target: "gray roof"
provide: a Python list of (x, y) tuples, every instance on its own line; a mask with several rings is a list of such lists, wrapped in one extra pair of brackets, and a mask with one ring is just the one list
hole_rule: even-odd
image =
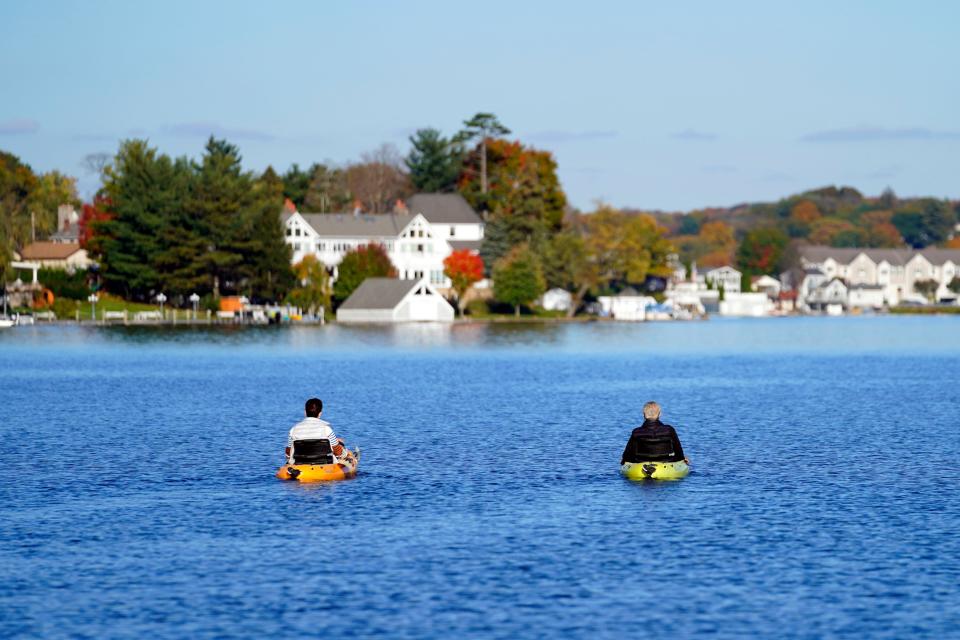
[(403, 280), (391, 278), (367, 278), (339, 308), (344, 309), (392, 309), (397, 306), (410, 291), (419, 284), (421, 280)]
[(842, 264), (848, 264), (862, 253), (876, 263), (885, 261), (892, 265), (905, 265), (913, 256), (915, 252), (908, 249), (842, 247), (842, 248), (819, 245), (801, 246), (799, 250), (801, 256), (810, 262), (819, 263), (831, 258)]
[(880, 290), (884, 289), (884, 285), (857, 284), (848, 288), (852, 290), (854, 289), (861, 290)]
[(58, 231), (49, 236), (49, 241), (64, 243), (75, 243), (79, 241), (79, 227), (75, 225), (69, 228)]
[(326, 214), (308, 213), (300, 214), (311, 227), (320, 235), (326, 237), (366, 237), (370, 236), (395, 237), (416, 217), (412, 214), (375, 214), (331, 213)]
[(941, 265), (950, 260), (955, 264), (960, 264), (960, 249), (955, 249), (937, 248), (925, 248), (919, 252), (933, 265)]
[(411, 197), (406, 204), (409, 211), (414, 214), (420, 213), (432, 224), (477, 224), (482, 223), (481, 218), (460, 194), (452, 193), (421, 193)]
[(448, 243), (452, 248), (454, 250), (460, 250), (465, 249), (473, 251), (479, 251), (483, 243), (483, 240), (462, 240), (460, 241), (448, 239)]

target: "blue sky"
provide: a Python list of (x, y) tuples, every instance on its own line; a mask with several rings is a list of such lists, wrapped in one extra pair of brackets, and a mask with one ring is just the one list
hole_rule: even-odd
[(343, 164), (387, 141), (407, 152), (407, 136), (418, 127), (435, 126), (450, 134), (476, 111), (493, 111), (523, 141), (555, 152), (564, 186), (573, 204), (586, 209), (598, 198), (619, 206), (676, 210), (768, 199), (827, 184), (850, 184), (872, 195), (891, 185), (900, 195), (960, 196), (960, 38), (960, 2), (768, 2), (393, 2), (43, 1), (0, 4), (0, 148), (17, 154), (37, 170), (59, 169), (79, 177), (84, 195), (97, 185), (79, 164), (88, 152), (115, 151), (120, 138), (145, 137), (168, 154), (198, 155), (209, 132), (238, 143), (251, 170), (328, 160)]

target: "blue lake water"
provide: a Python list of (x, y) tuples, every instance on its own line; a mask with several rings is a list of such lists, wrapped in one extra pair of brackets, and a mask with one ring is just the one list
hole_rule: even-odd
[[(410, 638), (591, 638), (709, 634), (719, 637), (946, 637), (960, 630), (960, 317), (782, 318), (662, 324), (404, 326), (391, 328), (302, 327), (226, 330), (24, 327), (0, 333), (0, 637), (165, 637), (188, 638), (328, 636)], [(324, 418), (363, 453), (358, 479), (335, 484), (306, 486), (275, 480), (287, 433), (312, 394), (325, 400)], [(674, 483), (630, 483), (616, 474), (620, 452), (645, 400), (662, 403), (665, 421), (676, 426), (694, 466), (690, 477)]]

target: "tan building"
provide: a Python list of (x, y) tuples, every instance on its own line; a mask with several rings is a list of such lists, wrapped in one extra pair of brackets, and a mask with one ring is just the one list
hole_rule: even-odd
[(88, 268), (91, 262), (85, 249), (80, 248), (79, 243), (45, 242), (35, 242), (25, 246), (19, 253), (16, 259), (37, 263), (43, 268), (71, 270)]

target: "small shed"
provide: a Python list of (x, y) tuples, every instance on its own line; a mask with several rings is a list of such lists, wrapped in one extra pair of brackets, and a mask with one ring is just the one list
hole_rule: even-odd
[(541, 306), (546, 310), (551, 311), (568, 311), (572, 304), (572, 293), (561, 288), (553, 288), (544, 293)]
[(453, 322), (455, 314), (454, 308), (431, 286), (424, 280), (405, 280), (389, 278), (367, 278), (337, 310), (337, 321), (345, 323), (422, 322)]

